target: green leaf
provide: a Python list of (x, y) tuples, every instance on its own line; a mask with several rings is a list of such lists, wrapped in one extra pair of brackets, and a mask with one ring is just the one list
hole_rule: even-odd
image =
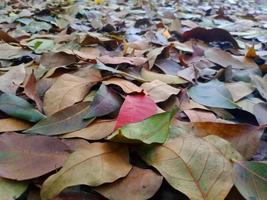
[(228, 90), (224, 85), (225, 84), (217, 80), (214, 80), (207, 83), (199, 83), (199, 84), (192, 87), (188, 91), (190, 96), (193, 100), (194, 101), (200, 104), (211, 107), (221, 108), (232, 109), (239, 108), (238, 105), (237, 105), (233, 102), (231, 94)]
[(235, 185), (241, 194), (248, 200), (265, 200), (267, 196), (267, 163), (259, 162), (245, 161), (243, 162), (237, 162), (234, 167), (234, 174), (233, 172), (234, 181)]
[(53, 49), (54, 47), (54, 41), (49, 39), (35, 39), (27, 43), (27, 46), (31, 49), (36, 53), (40, 54), (41, 53), (47, 52)]
[(120, 107), (122, 103), (122, 101), (120, 97), (106, 86), (103, 84), (102, 84), (96, 94), (91, 105), (89, 113), (83, 118), (85, 119), (89, 119), (94, 117), (98, 117), (106, 115), (116, 111), (119, 110)]
[(25, 100), (21, 98), (11, 94), (2, 93), (4, 94), (0, 95), (0, 110), (4, 112), (10, 116), (32, 122), (37, 122), (45, 118), (45, 116), (37, 110), (34, 107), (34, 106)]
[(191, 199), (196, 200), (222, 200), (226, 197), (233, 185), (232, 176), (232, 165), (229, 159), (240, 159), (241, 157), (239, 153), (226, 141), (216, 136), (208, 136), (204, 138), (197, 137), (187, 134), (183, 134), (180, 132), (177, 137), (169, 139), (164, 145), (156, 145), (144, 146), (143, 148), (139, 148), (138, 153), (148, 164), (156, 168), (172, 187), (185, 194)]
[(42, 120), (29, 129), (24, 132), (27, 133), (35, 134), (48, 135), (57, 135), (66, 133), (78, 130), (86, 127), (89, 123), (93, 121), (95, 119), (85, 120), (83, 119), (90, 109), (89, 102), (82, 102), (66, 108)]
[(27, 189), (28, 185), (26, 183), (13, 181), (6, 179), (0, 178), (0, 188), (1, 200), (12, 200), (16, 199), (21, 196), (22, 192), (23, 194), (26, 189)]
[(88, 148), (81, 150), (79, 150), (70, 155), (70, 156), (61, 170), (55, 174), (49, 177), (44, 183), (42, 187), (41, 194), (42, 200), (48, 200), (52, 199), (64, 189), (68, 187), (82, 184), (92, 186), (97, 186), (106, 183), (113, 182), (118, 179), (124, 177), (128, 174), (132, 167), (129, 163), (128, 151), (127, 147), (118, 144), (108, 143), (93, 143), (88, 145)]
[(109, 140), (119, 142), (129, 143), (142, 142), (147, 144), (156, 143), (164, 143), (168, 137), (169, 131), (169, 126), (173, 116), (174, 116), (177, 110), (175, 108), (174, 110), (170, 112), (166, 112), (154, 115), (140, 122), (134, 123), (129, 124), (118, 129), (111, 135), (107, 138)]

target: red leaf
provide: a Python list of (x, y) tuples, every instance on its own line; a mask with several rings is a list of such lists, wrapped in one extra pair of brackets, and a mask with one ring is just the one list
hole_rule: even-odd
[(124, 102), (120, 110), (115, 128), (116, 129), (121, 127), (130, 123), (133, 123), (141, 121), (157, 113), (157, 107), (154, 101), (150, 98), (144, 94), (137, 94), (133, 95), (129, 95), (126, 97)]

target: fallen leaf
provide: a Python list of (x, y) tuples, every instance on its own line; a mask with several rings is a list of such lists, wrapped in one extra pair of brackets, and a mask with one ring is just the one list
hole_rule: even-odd
[(2, 93), (4, 94), (0, 95), (0, 110), (6, 113), (8, 115), (17, 118), (32, 122), (37, 122), (45, 118), (45, 116), (41, 113), (38, 110), (34, 109), (34, 106), (25, 100), (17, 96), (10, 94)]
[(0, 59), (4, 59), (9, 60), (19, 58), (25, 55), (28, 55), (30, 52), (27, 50), (25, 50), (20, 47), (10, 45), (6, 43), (0, 43)]
[(103, 84), (102, 84), (96, 94), (90, 107), (90, 109), (86, 116), (85, 115), (84, 119), (88, 119), (96, 117), (100, 117), (111, 113), (116, 111), (120, 108), (121, 104), (121, 98), (114, 92), (106, 86)]
[(194, 129), (194, 132), (197, 136), (204, 137), (208, 135), (216, 135), (223, 138), (231, 143), (235, 149), (237, 149), (244, 157), (248, 159), (252, 157), (256, 152), (260, 141), (260, 139), (263, 133), (263, 129), (259, 127), (247, 124), (227, 124), (223, 123), (207, 122), (197, 122), (192, 124)]
[(234, 109), (239, 107), (233, 102), (231, 94), (228, 90), (224, 85), (225, 84), (217, 80), (212, 80), (214, 81), (210, 81), (207, 83), (200, 83), (190, 88), (188, 92), (193, 101), (194, 101), (205, 106), (220, 108)]
[(73, 75), (67, 74), (63, 74), (63, 75), (59, 77), (55, 83), (46, 91), (44, 98), (44, 110), (47, 115), (50, 116), (55, 113), (63, 109), (83, 100), (83, 99), (90, 90), (91, 86), (92, 88), (93, 83), (92, 83), (86, 79), (81, 78)]
[(168, 137), (169, 133), (169, 126), (174, 115), (175, 115), (176, 111), (175, 108), (174, 110), (170, 112), (166, 112), (154, 115), (140, 122), (132, 123), (131, 123), (120, 128), (116, 130), (113, 134), (106, 138), (109, 140), (117, 142), (130, 143), (138, 143), (142, 142), (146, 144), (159, 143), (164, 143)]
[[(82, 138), (88, 140), (99, 140), (104, 138), (111, 134), (114, 130), (116, 122), (115, 120), (96, 120), (87, 127), (80, 130), (74, 132), (68, 133), (62, 136), (62, 138)], [(106, 128), (103, 128), (104, 127)]]
[(84, 118), (90, 110), (90, 106), (88, 102), (82, 102), (66, 108), (42, 120), (37, 123), (32, 127), (23, 132), (30, 134), (52, 135), (58, 135), (75, 131), (84, 128), (90, 123), (94, 120), (93, 119), (89, 120), (84, 120)]
[(40, 59), (40, 64), (41, 64), (50, 68), (66, 66), (73, 64), (76, 62), (77, 62), (77, 60), (76, 56), (72, 55), (62, 52), (59, 52), (55, 53), (46, 53), (42, 54), (41, 58)]
[(225, 68), (229, 67), (230, 66), (234, 69), (247, 69), (251, 68), (251, 64), (248, 63), (248, 64), (242, 62), (236, 58), (234, 57), (229, 53), (217, 48), (208, 48), (204, 53), (206, 58), (210, 61), (219, 65)]
[(0, 132), (4, 132), (21, 131), (27, 129), (31, 127), (31, 124), (28, 123), (24, 121), (13, 118), (6, 118), (4, 119), (0, 119)]
[(267, 80), (264, 79), (259, 76), (255, 75), (252, 75), (250, 76), (252, 80), (251, 79), (252, 84), (254, 84), (261, 96), (267, 100)]
[(97, 186), (106, 183), (113, 182), (118, 179), (124, 177), (128, 174), (132, 167), (129, 163), (128, 159), (128, 152), (127, 147), (118, 144), (106, 143), (95, 143), (88, 145), (92, 148), (89, 149), (79, 150), (70, 155), (68, 159), (61, 170), (55, 174), (49, 177), (44, 183), (42, 187), (41, 194), (42, 200), (50, 200), (58, 194), (64, 189), (68, 187), (82, 184), (92, 186)]
[(234, 102), (236, 102), (252, 93), (255, 89), (251, 84), (240, 81), (239, 82), (227, 83), (225, 85), (226, 88), (228, 89), (232, 96)]
[(43, 103), (37, 93), (37, 88), (36, 90), (37, 84), (36, 86), (37, 82), (37, 81), (35, 76), (33, 72), (28, 76), (28, 77), (24, 83), (24, 91), (25, 95), (35, 102), (37, 107), (39, 111), (42, 111), (43, 107)]
[(128, 124), (133, 123), (139, 122), (147, 118), (148, 118), (157, 113), (157, 107), (154, 101), (150, 98), (144, 94), (135, 94), (133, 95), (127, 95), (121, 107), (118, 115), (116, 124), (115, 129), (116, 129)]
[(259, 103), (255, 105), (254, 108), (253, 112), (257, 120), (260, 125), (266, 125), (267, 123), (267, 103)]
[(232, 44), (234, 48), (239, 48), (239, 46), (238, 44), (228, 31), (225, 30), (220, 28), (207, 29), (200, 27), (196, 27), (198, 28), (193, 28), (192, 30), (184, 32), (181, 40), (183, 42), (187, 41), (191, 39), (198, 39), (208, 43), (213, 42), (219, 41), (222, 42), (228, 42)]
[(148, 96), (152, 98), (156, 103), (161, 102), (166, 100), (172, 95), (177, 95), (180, 91), (180, 89), (175, 88), (163, 82), (158, 80), (154, 80), (154, 81), (148, 83), (144, 83), (140, 86), (144, 89), (144, 91), (148, 93)]
[(102, 56), (98, 58), (99, 61), (105, 64), (119, 64), (126, 63), (131, 65), (138, 66), (145, 64), (147, 61), (147, 59), (142, 57), (111, 57), (107, 55), (103, 56)]
[(244, 162), (239, 162), (235, 163), (233, 177), (235, 185), (238, 189), (241, 194), (247, 199), (265, 199), (267, 195), (267, 164), (262, 162), (242, 161)]
[(226, 197), (233, 185), (232, 176), (231, 178), (232, 168), (230, 159), (240, 159), (240, 155), (231, 146), (228, 142), (216, 136), (210, 136), (203, 138), (196, 137), (185, 134), (169, 139), (165, 144), (158, 146), (148, 146), (144, 147), (138, 151), (140, 156), (150, 165), (156, 168), (172, 187), (185, 194), (191, 199), (206, 200), (222, 200)]
[(16, 94), (16, 92), (21, 83), (23, 82), (26, 75), (25, 66), (22, 64), (17, 66), (12, 67), (9, 71), (4, 74), (5, 75), (0, 76), (0, 90), (3, 92), (7, 93)]
[(156, 193), (160, 186), (162, 182), (163, 178), (159, 175), (149, 169), (142, 169), (137, 167), (133, 167), (129, 173), (125, 178), (119, 180), (114, 183), (108, 184), (101, 186), (95, 188), (94, 190), (111, 200), (134, 200), (132, 199), (144, 200), (148, 199), (154, 195)]
[(186, 114), (191, 122), (216, 122), (217, 120), (216, 115), (213, 113), (209, 111), (203, 110), (184, 110), (183, 112)]
[(19, 197), (24, 193), (28, 186), (26, 183), (13, 181), (11, 180), (0, 178), (0, 189), (1, 199), (4, 200), (8, 200), (17, 199)]
[(69, 153), (67, 152), (69, 148), (57, 138), (48, 137), (44, 136), (28, 136), (20, 134), (14, 133), (6, 133), (0, 135), (0, 147), (2, 155), (0, 161), (0, 176), (5, 178), (17, 180), (24, 180), (39, 177), (61, 167), (65, 161), (68, 157)]
[(149, 52), (147, 55), (149, 67), (150, 70), (154, 65), (154, 63), (155, 63), (158, 56), (163, 52), (166, 47), (158, 47), (160, 48), (156, 48), (150, 51)]
[(177, 76), (162, 74), (147, 70), (144, 68), (142, 68), (141, 72), (141, 76), (145, 81), (149, 81), (158, 80), (164, 82), (168, 84), (184, 84), (188, 82), (188, 81)]
[(136, 92), (138, 93), (142, 92), (142, 88), (127, 80), (119, 78), (112, 78), (107, 80), (106, 80), (102, 82), (103, 84), (108, 85), (116, 85), (120, 87), (124, 92), (128, 94)]
[[(98, 194), (92, 193), (83, 192), (73, 191), (64, 191), (61, 193), (56, 197), (51, 200), (106, 200), (106, 199)], [(33, 199), (31, 200), (35, 200), (37, 199)]]

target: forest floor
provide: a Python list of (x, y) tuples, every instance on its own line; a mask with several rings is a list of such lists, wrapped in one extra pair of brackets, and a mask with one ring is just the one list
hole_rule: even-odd
[(202, 200), (238, 200), (247, 199), (264, 200), (267, 196), (267, 0), (217, 0), (211, 1), (183, 0), (140, 0), (113, 0), (48, 1), (32, 0), (0, 1), (0, 200), (146, 200), (183, 200), (187, 199)]

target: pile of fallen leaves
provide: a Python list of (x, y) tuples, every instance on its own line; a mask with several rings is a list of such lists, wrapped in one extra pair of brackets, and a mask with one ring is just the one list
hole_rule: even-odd
[(7, 200), (93, 200), (143, 200), (147, 199), (158, 200), (190, 199), (195, 200), (231, 200), (248, 199), (263, 200), (267, 198), (267, 138), (264, 130), (267, 125), (267, 50), (267, 4), (262, 1), (237, 1), (233, 0), (221, 1), (164, 1), (149, 0), (143, 1), (31, 1), (11, 0), (0, 2), (0, 175), (0, 200)]

